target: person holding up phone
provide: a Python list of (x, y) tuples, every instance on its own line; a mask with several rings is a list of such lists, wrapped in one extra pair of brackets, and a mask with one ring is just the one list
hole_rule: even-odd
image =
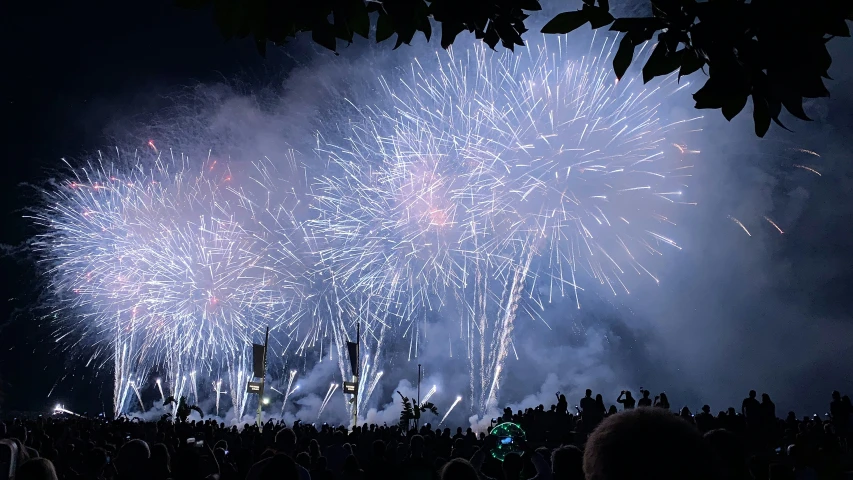
[(634, 408), (636, 403), (634, 398), (632, 397), (631, 392), (626, 390), (622, 390), (620, 395), (617, 399), (617, 403), (623, 404), (623, 410), (629, 410)]

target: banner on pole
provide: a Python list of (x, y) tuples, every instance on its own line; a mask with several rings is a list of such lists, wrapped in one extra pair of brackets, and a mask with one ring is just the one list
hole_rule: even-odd
[(263, 378), (265, 374), (264, 357), (265, 349), (264, 345), (253, 344), (253, 376), (259, 378)]
[(357, 343), (351, 342), (347, 342), (347, 347), (351, 366), (352, 374), (354, 376), (358, 375), (358, 347)]

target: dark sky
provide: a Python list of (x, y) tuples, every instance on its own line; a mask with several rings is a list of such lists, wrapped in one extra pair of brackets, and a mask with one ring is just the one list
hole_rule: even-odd
[[(662, 275), (669, 278), (658, 290), (639, 291), (632, 306), (637, 326), (643, 365), (665, 372), (653, 378), (667, 381), (682, 377), (681, 393), (734, 402), (733, 392), (765, 388), (791, 398), (784, 408), (804, 404), (818, 409), (832, 388), (851, 389), (853, 286), (853, 169), (850, 165), (853, 131), (851, 92), (853, 73), (837, 59), (831, 100), (809, 104), (818, 121), (810, 125), (790, 121), (798, 132), (791, 134), (775, 128), (765, 141), (754, 138), (747, 110), (730, 125), (716, 112), (707, 112), (702, 208), (685, 221), (687, 252)], [(288, 71), (288, 59), (279, 51), (262, 61), (250, 41), (223, 41), (208, 14), (181, 10), (166, 0), (140, 2), (3, 2), (0, 11), (4, 71), (0, 93), (3, 123), (2, 228), (0, 244), (15, 248), (33, 233), (21, 216), (36, 197), (29, 183), (39, 182), (60, 166), (59, 159), (110, 145), (105, 129), (131, 117), (144, 118), (169, 103), (165, 98), (183, 86), (218, 82), (225, 78), (257, 79), (264, 84), (266, 73)], [(93, 405), (101, 398), (109, 410), (109, 372), (92, 379), (92, 370), (69, 367), (50, 341), (50, 330), (29, 313), (36, 296), (33, 269), (20, 252), (2, 258), (2, 287), (0, 295), (0, 390), (5, 396), (4, 409), (41, 410), (57, 401), (46, 394), (65, 373), (86, 377), (77, 382), (73, 377), (61, 382), (62, 399)], [(820, 150), (823, 176), (818, 179), (791, 168), (799, 159), (790, 153), (789, 146)], [(764, 214), (784, 219), (786, 236), (779, 239), (761, 220)], [(748, 218), (755, 237), (745, 237), (726, 216)], [(850, 61), (850, 41), (832, 52)], [(638, 361), (632, 353), (626, 362)]]
[[(102, 1), (71, 3), (52, 0), (44, 3), (3, 2), (0, 14), (4, 71), (0, 93), (3, 120), (2, 139), (5, 162), (2, 180), (2, 245), (19, 245), (25, 240), (28, 227), (20, 210), (35, 199), (34, 191), (21, 184), (43, 180), (48, 172), (60, 168), (59, 159), (110, 145), (102, 133), (112, 122), (127, 115), (145, 115), (162, 105), (162, 94), (196, 82), (207, 82), (263, 68), (263, 62), (250, 41), (224, 42), (208, 13), (181, 10), (167, 0), (119, 2)], [(62, 376), (64, 365), (45, 343), (47, 327), (37, 329), (31, 315), (25, 313), (14, 322), (6, 322), (1, 332), (0, 375), (8, 409), (41, 409), (56, 402), (45, 397), (53, 383)], [(28, 280), (33, 273), (12, 257), (3, 260), (2, 304), (0, 318), (6, 319), (18, 308), (26, 308), (33, 283)]]

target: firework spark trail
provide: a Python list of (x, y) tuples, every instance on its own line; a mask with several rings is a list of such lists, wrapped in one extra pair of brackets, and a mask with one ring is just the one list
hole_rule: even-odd
[(190, 387), (192, 395), (192, 401), (197, 404), (199, 400), (198, 395), (196, 377), (196, 372), (192, 371), (190, 374)]
[(369, 400), (372, 395), (374, 390), (378, 384), (381, 378), (383, 377), (384, 373), (383, 371), (378, 371), (372, 378), (367, 389), (365, 396), (364, 395), (365, 400)]
[(236, 417), (241, 419), (245, 410), (248, 392), (244, 387), (250, 381), (253, 373), (249, 364), (245, 350), (239, 357), (228, 359), (228, 373), (230, 384), (229, 391)]
[(497, 393), (500, 387), (505, 360), (509, 352), (509, 347), (518, 305), (524, 286), (524, 281), (527, 276), (533, 257), (533, 249), (529, 250), (525, 263), (517, 268), (512, 281), (506, 306), (502, 310), (502, 319), (495, 329), (496, 340), (492, 346), (490, 362), (490, 368), (483, 373), (491, 377), (488, 393), (480, 411), (485, 412), (497, 405)]
[(729, 216), (730, 219), (742, 229), (747, 235), (751, 237), (752, 236), (748, 229), (747, 229), (741, 221), (736, 218), (732, 216)]
[(161, 396), (161, 401), (164, 405), (166, 399), (162, 386), (161, 378), (157, 378), (159, 379), (156, 379), (156, 384), (159, 392)]
[(784, 234), (784, 232), (773, 220), (766, 216), (764, 216), (764, 219), (774, 227), (780, 234)]
[(144, 412), (145, 410), (144, 404), (140, 393), (135, 382), (131, 381), (128, 381), (129, 385), (133, 390), (134, 391), (140, 406), (141, 411)]
[(423, 404), (429, 401), (430, 398), (436, 393), (437, 389), (436, 385), (433, 385), (431, 388), (424, 396), (420, 401), (420, 404)]
[(446, 419), (456, 406), (462, 399), (462, 396), (457, 396), (455, 400), (451, 405), (445, 414), (442, 418), (438, 425), (442, 425)]
[(821, 157), (821, 155), (811, 150), (800, 148), (792, 148), (792, 150), (811, 155), (817, 157)]
[(320, 406), (318, 413), (318, 420), (322, 414), (333, 394), (338, 388), (338, 383), (332, 383), (329, 388)]
[(222, 393), (221, 388), (222, 382), (220, 378), (212, 383), (214, 393), (215, 397), (215, 415), (218, 416), (220, 409), (220, 398)]
[(293, 387), (293, 383), (296, 376), (297, 372), (296, 370), (290, 370), (287, 382), (283, 401), (280, 414), (283, 417), (287, 402), (290, 395), (294, 390)]
[[(326, 318), (326, 325), (331, 329), (332, 335), (331, 343), (335, 351), (341, 378), (345, 380), (351, 377), (352, 373), (346, 343), (355, 340), (356, 324), (361, 322), (361, 348), (364, 353), (359, 360), (358, 406), (367, 406), (375, 387), (383, 373), (375, 367), (380, 364), (385, 335), (388, 330), (386, 326), (388, 310), (372, 305), (370, 295), (344, 295), (333, 285), (323, 294), (323, 299), (316, 304), (316, 308), (311, 315), (315, 317), (322, 316)], [(347, 403), (346, 408), (351, 414), (352, 404)], [(377, 316), (382, 310), (386, 313)]]
[(113, 408), (114, 412), (114, 418), (117, 418), (123, 411), (130, 381), (129, 379), (128, 350), (128, 345), (119, 340), (114, 343), (115, 350), (114, 357), (114, 404)]
[(820, 172), (813, 168), (808, 166), (797, 164), (792, 165), (797, 168), (803, 169), (819, 176), (823, 176)]

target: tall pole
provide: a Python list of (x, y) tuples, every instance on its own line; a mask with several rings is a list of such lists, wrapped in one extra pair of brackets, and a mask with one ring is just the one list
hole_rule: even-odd
[(417, 402), (414, 407), (416, 410), (416, 416), (415, 429), (419, 428), (419, 423), (421, 399), (420, 387), (421, 383), (422, 372), (422, 368), (421, 364), (418, 364), (418, 368), (417, 391)]
[(269, 328), (267, 325), (265, 336), (263, 358), (263, 375), (261, 379), (260, 389), (258, 398), (257, 421), (257, 425), (259, 429), (262, 429), (262, 409), (264, 397), (265, 387), (265, 376), (267, 365), (267, 353), (269, 333)]
[(360, 358), (360, 319), (357, 325), (356, 348), (356, 354), (355, 369), (353, 377), (353, 381), (356, 386), (356, 392), (353, 398), (353, 431), (357, 425), (358, 408), (359, 380)]

